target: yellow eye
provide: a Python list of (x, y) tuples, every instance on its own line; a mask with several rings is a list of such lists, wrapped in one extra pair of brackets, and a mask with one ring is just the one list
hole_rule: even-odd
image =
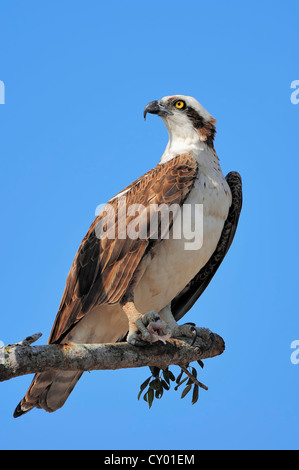
[(184, 109), (185, 105), (185, 102), (182, 100), (178, 100), (177, 102), (176, 100), (175, 107), (178, 109)]

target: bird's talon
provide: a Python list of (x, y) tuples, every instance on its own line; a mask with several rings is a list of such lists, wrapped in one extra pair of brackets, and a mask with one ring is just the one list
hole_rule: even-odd
[(128, 342), (136, 346), (143, 346), (156, 341), (160, 340), (164, 342), (171, 336), (171, 330), (165, 322), (161, 320), (157, 312), (155, 311), (149, 311), (137, 319), (135, 323), (136, 331), (129, 332), (127, 339)]
[(194, 344), (198, 335), (200, 329), (201, 331), (202, 329), (197, 327), (192, 323), (187, 323), (182, 325), (177, 325), (174, 329), (172, 335), (174, 337), (183, 337), (192, 338), (192, 345)]

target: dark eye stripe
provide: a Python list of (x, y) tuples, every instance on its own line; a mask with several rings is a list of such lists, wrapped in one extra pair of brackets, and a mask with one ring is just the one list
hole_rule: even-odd
[(206, 121), (195, 109), (189, 106), (188, 105), (185, 112), (188, 117), (192, 123), (194, 128), (199, 131), (203, 130), (206, 137), (206, 142), (208, 146), (213, 148), (213, 143), (216, 132), (216, 129), (214, 123), (210, 121)]

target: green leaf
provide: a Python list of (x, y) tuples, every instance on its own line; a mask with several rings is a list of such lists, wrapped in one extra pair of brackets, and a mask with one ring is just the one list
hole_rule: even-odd
[(148, 397), (148, 401), (147, 399), (149, 406), (149, 408), (151, 408), (154, 398), (154, 390), (150, 388), (148, 392), (147, 391)]
[(183, 391), (181, 397), (182, 398), (183, 398), (188, 394), (191, 389), (192, 386), (191, 385), (187, 385), (187, 386)]
[(180, 382), (178, 384), (175, 388), (177, 390), (180, 385), (181, 385), (188, 380), (188, 376), (186, 377)]
[(193, 366), (192, 368), (192, 374), (196, 379), (197, 377), (197, 371)]
[(155, 393), (155, 398), (159, 399), (162, 398), (163, 394), (163, 387), (160, 392), (160, 390), (156, 390)]
[(197, 384), (194, 385), (194, 386), (192, 398), (192, 405), (193, 405), (197, 402), (199, 395), (199, 388)]
[(176, 382), (178, 385), (181, 379), (183, 374), (183, 370), (182, 369), (176, 380)]
[(200, 360), (197, 361), (197, 363), (201, 366), (199, 367), (204, 368), (204, 363)]
[(162, 373), (164, 378), (168, 385), (169, 385), (170, 381), (169, 376), (169, 370), (168, 368), (162, 371)]
[(150, 377), (147, 379), (141, 384), (140, 389), (141, 392), (146, 388), (149, 383), (151, 379), (151, 377)]
[(149, 386), (151, 389), (158, 390), (158, 391), (162, 389), (162, 387), (161, 383), (159, 379), (155, 379), (150, 382)]
[(173, 373), (169, 370), (169, 377), (171, 381), (175, 381), (175, 377)]
[(162, 380), (161, 379), (162, 386), (165, 390), (169, 390), (170, 388), (170, 387), (167, 383), (166, 381)]

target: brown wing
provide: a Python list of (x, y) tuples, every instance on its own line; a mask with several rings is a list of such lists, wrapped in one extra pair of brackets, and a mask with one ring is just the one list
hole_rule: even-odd
[[(161, 240), (161, 232), (157, 239), (150, 232), (150, 224), (149, 209), (151, 204), (177, 204), (182, 205), (193, 186), (197, 173), (197, 164), (195, 159), (188, 154), (178, 156), (164, 164), (160, 164), (130, 185), (121, 197), (125, 199), (127, 209), (134, 204), (142, 204), (146, 209), (146, 216), (139, 222), (146, 225), (145, 229), (146, 237), (133, 239), (126, 236), (126, 231), (123, 226), (127, 229), (134, 216), (121, 217), (123, 213), (118, 206), (119, 197), (113, 198), (109, 203), (109, 213), (104, 209), (94, 221), (82, 242), (77, 253), (67, 279), (65, 289), (48, 343), (60, 342), (63, 338), (86, 313), (96, 306), (105, 303), (114, 303), (119, 302), (126, 292), (143, 257), (153, 246)], [(97, 229), (101, 223), (105, 217), (105, 229), (115, 234), (116, 238), (99, 238)], [(118, 215), (112, 220), (111, 218), (114, 214)], [(170, 227), (173, 222), (170, 217)], [(120, 220), (126, 222), (120, 225)]]
[(226, 219), (222, 233), (216, 249), (209, 261), (206, 264), (190, 282), (173, 300), (171, 306), (172, 313), (177, 321), (187, 313), (207, 287), (222, 262), (232, 243), (237, 227), (242, 205), (242, 183), (241, 176), (236, 172), (230, 172), (226, 177), (232, 193), (232, 202), (227, 219)]

